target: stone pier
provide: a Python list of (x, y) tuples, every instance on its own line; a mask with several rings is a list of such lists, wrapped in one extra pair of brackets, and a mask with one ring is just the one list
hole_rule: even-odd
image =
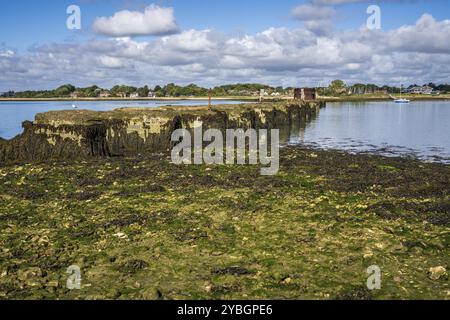
[(158, 153), (165, 153), (172, 148), (171, 136), (174, 130), (182, 128), (191, 130), (200, 123), (205, 129), (214, 128), (222, 130), (235, 128), (250, 129), (271, 129), (289, 126), (293, 123), (308, 118), (317, 113), (324, 103), (316, 101), (292, 101), (255, 104), (223, 105), (214, 106), (210, 109), (206, 107), (190, 107), (126, 108), (105, 112), (100, 112), (84, 110), (74, 110), (47, 112), (36, 115), (35, 121), (23, 123), (24, 132), (20, 135), (11, 140), (0, 139), (0, 163), (22, 161), (42, 161), (56, 159), (79, 159), (91, 157), (128, 157)]

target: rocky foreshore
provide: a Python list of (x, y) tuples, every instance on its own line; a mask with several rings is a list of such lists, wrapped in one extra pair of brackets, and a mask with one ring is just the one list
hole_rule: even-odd
[[(33, 123), (25, 123), (25, 133), (10, 141), (0, 141), (3, 158), (0, 169), (0, 299), (344, 299), (450, 299), (449, 275), (450, 235), (450, 165), (395, 158), (286, 146), (280, 150), (280, 171), (274, 176), (260, 175), (261, 165), (175, 165), (164, 151), (170, 144), (170, 133), (176, 128), (192, 129), (195, 122), (222, 128), (233, 126), (252, 128), (293, 127), (300, 121), (314, 115), (321, 104), (290, 103), (204, 108), (121, 109), (110, 112), (70, 111), (39, 114)], [(367, 283), (371, 266), (381, 271), (381, 289), (369, 290)], [(70, 287), (73, 269), (80, 272), (79, 289)]]
[[(281, 149), (279, 173), (275, 176), (261, 176), (259, 166), (215, 165), (173, 165), (165, 155), (141, 156), (129, 158), (98, 158), (1, 166), (0, 175), (0, 299), (364, 299), (450, 299), (449, 274), (450, 216), (450, 166), (399, 158), (386, 158), (374, 155), (353, 155), (342, 152), (288, 147)], [(372, 265), (381, 269), (381, 289), (371, 291), (367, 289), (368, 269)], [(81, 280), (80, 289), (71, 290), (67, 285), (69, 266), (79, 266)]]

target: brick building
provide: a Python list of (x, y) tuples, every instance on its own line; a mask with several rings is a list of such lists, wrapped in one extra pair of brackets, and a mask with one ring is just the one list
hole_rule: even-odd
[(296, 88), (294, 91), (294, 98), (298, 100), (316, 100), (317, 95), (316, 94), (316, 89), (314, 88)]

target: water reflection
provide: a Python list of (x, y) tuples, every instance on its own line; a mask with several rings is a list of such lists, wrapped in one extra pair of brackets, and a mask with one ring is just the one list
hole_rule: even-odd
[[(389, 156), (395, 156), (399, 155), (418, 158), (423, 160), (450, 163), (450, 101), (414, 101), (407, 105), (395, 104), (391, 102), (328, 103), (326, 107), (309, 119), (301, 118), (292, 119), (280, 132), (282, 143), (294, 145), (303, 145), (327, 149), (336, 149), (362, 153), (377, 153)], [(21, 123), (26, 120), (33, 120), (37, 113), (54, 110), (71, 109), (72, 102), (45, 102), (0, 102), (0, 137), (9, 139), (22, 132)], [(183, 101), (123, 101), (77, 102), (78, 109), (86, 109), (104, 111), (122, 107), (156, 107), (162, 105), (205, 105), (208, 101)], [(216, 104), (233, 103), (240, 103), (237, 101), (212, 101)]]
[(375, 153), (387, 156), (402, 156), (416, 158), (428, 161), (450, 163), (450, 101), (433, 101), (423, 102), (412, 102), (408, 105), (398, 105), (388, 102), (340, 103), (329, 103), (326, 108), (321, 110), (319, 114), (308, 120), (290, 124), (287, 134), (283, 135), (283, 143), (291, 145), (302, 145), (326, 149), (337, 149), (355, 153)]

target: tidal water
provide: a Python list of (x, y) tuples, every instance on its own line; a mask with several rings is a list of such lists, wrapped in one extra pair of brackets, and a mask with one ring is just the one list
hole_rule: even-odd
[[(356, 152), (376, 153), (391, 156), (405, 156), (418, 158), (422, 160), (439, 162), (450, 163), (450, 101), (414, 101), (409, 104), (401, 105), (390, 102), (328, 103), (326, 108), (320, 110), (317, 116), (305, 123), (295, 124), (290, 128), (284, 142), (291, 144), (299, 144), (328, 149), (335, 149)], [(164, 105), (188, 106), (197, 105), (206, 105), (208, 101), (194, 101), (178, 100), (176, 101), (123, 101), (43, 102), (0, 102), (0, 137), (10, 139), (22, 132), (21, 123), (26, 120), (32, 121), (37, 113), (55, 110), (73, 109), (72, 103), (81, 109), (104, 111), (125, 107), (147, 107), (151, 108)], [(213, 101), (214, 104), (235, 104), (239, 101)]]
[(414, 101), (409, 104), (396, 104), (392, 102), (371, 102), (355, 103), (351, 102), (335, 103), (328, 103), (326, 108), (322, 109), (318, 115), (303, 125), (299, 129), (291, 130), (289, 144), (303, 144), (326, 149), (332, 149), (345, 150), (351, 152), (359, 152), (376, 153), (388, 156), (406, 156), (428, 161), (450, 163), (450, 101)]

